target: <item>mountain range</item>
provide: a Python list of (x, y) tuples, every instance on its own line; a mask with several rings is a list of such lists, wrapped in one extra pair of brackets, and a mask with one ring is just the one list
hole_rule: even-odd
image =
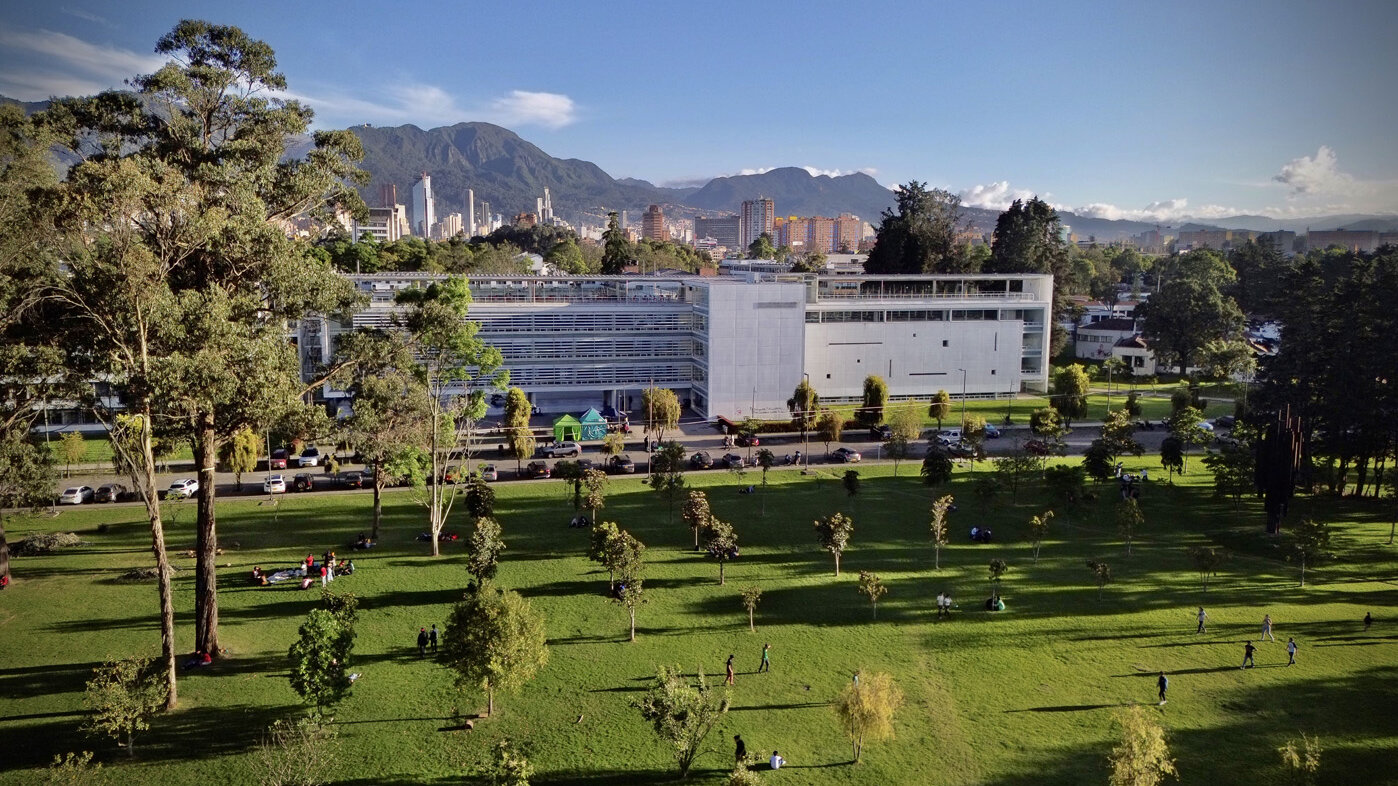
[[(482, 122), (467, 122), (425, 130), (413, 125), (391, 127), (357, 126), (350, 129), (364, 145), (365, 158), (361, 165), (372, 177), (361, 193), (369, 205), (381, 204), (381, 184), (396, 185), (398, 203), (411, 204), (411, 189), (423, 171), (431, 175), (438, 216), (466, 210), (466, 189), (473, 189), (477, 203), (488, 202), (492, 211), (508, 218), (534, 209), (547, 186), (556, 215), (576, 223), (603, 224), (609, 211), (627, 211), (633, 223), (650, 204), (660, 205), (668, 217), (714, 216), (739, 212), (742, 201), (763, 196), (773, 199), (777, 215), (834, 216), (849, 212), (876, 226), (883, 210), (894, 206), (893, 192), (867, 174), (815, 175), (800, 167), (782, 167), (761, 173), (716, 177), (699, 187), (670, 188), (633, 178), (614, 178), (590, 161), (556, 158), (506, 128)], [(1398, 231), (1398, 215), (1343, 214), (1280, 220), (1259, 215), (1237, 215), (1204, 221), (1184, 219), (1168, 226), (1174, 233), (1186, 228), (1222, 228), (1260, 231), (1326, 229)], [(1060, 211), (1061, 220), (1079, 236), (1111, 241), (1168, 225), (1155, 222), (1107, 219)], [(999, 211), (965, 206), (964, 223), (987, 235), (993, 230)], [(19, 102), (0, 95), (0, 104), (19, 104), (28, 114), (45, 108), (49, 102)], [(292, 140), (288, 155), (304, 155), (310, 144), (308, 137)]]

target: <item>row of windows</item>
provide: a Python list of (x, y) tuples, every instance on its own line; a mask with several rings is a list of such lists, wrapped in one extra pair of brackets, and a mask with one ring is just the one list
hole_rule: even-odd
[(962, 321), (1017, 321), (1026, 320), (1030, 317), (1037, 317), (1034, 324), (1041, 324), (1042, 312), (1038, 310), (1004, 309), (917, 309), (919, 310), (875, 311), (870, 310), (852, 311), (807, 311), (805, 318), (806, 323), (885, 322)]
[(622, 366), (611, 365), (558, 367), (554, 366), (524, 367), (510, 367), (510, 384), (523, 387), (548, 386), (578, 386), (647, 387), (653, 384), (658, 385), (686, 384), (695, 378), (695, 371), (691, 363)]
[(533, 340), (513, 338), (496, 339), (491, 342), (507, 360), (559, 360), (605, 358), (639, 358), (668, 357), (687, 358), (702, 355), (702, 346), (687, 338), (618, 338), (537, 339)]

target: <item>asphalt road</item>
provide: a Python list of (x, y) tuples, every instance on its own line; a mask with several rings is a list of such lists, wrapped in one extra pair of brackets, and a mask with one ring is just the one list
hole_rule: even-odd
[[(715, 431), (691, 428), (689, 433), (674, 431), (666, 434), (666, 440), (676, 439), (684, 444), (690, 453), (706, 451), (715, 459), (728, 452), (736, 452), (747, 461), (759, 448), (724, 448), (724, 437)], [(238, 489), (235, 474), (226, 472), (215, 473), (219, 497), (263, 497), (262, 483), (266, 470), (243, 474), (242, 490)], [(884, 463), (881, 443), (868, 437), (864, 429), (849, 429), (839, 445), (860, 451), (864, 463)], [(473, 451), (473, 466), (496, 464), (500, 474), (500, 481), (519, 481), (513, 460), (499, 458), (494, 442), (487, 442)], [(60, 481), (55, 491), (82, 484), (96, 487), (110, 482), (130, 485), (129, 480), (92, 467), (85, 471), (75, 470), (72, 477)], [(326, 474), (324, 467), (302, 469), (292, 468), (280, 472), (290, 482), (294, 474), (305, 471), (313, 476), (315, 491), (299, 493), (371, 493), (371, 489), (348, 489), (335, 487), (333, 477)], [(799, 435), (762, 435), (761, 446), (772, 450), (780, 463), (784, 456), (806, 451)], [(1016, 442), (1029, 438), (1027, 427), (1004, 428), (1002, 437), (985, 441), (989, 456), (1005, 455), (1014, 449)], [(1100, 433), (1100, 427), (1076, 426), (1065, 441), (1069, 455), (1080, 455)], [(1138, 430), (1135, 437), (1144, 445), (1147, 455), (1158, 453), (1165, 431), (1158, 427), (1153, 430)], [(837, 467), (840, 463), (826, 460), (823, 443), (813, 439), (809, 444), (808, 460), (811, 466)], [(628, 441), (626, 453), (635, 461), (637, 474), (645, 474), (647, 457), (638, 438)], [(177, 479), (194, 477), (193, 471), (162, 472), (158, 477), (159, 488), (166, 488)], [(605, 458), (598, 445), (584, 445), (583, 456), (600, 464)], [(927, 443), (919, 441), (913, 450), (914, 462), (919, 461)], [(341, 464), (341, 472), (362, 469), (359, 465)], [(552, 466), (562, 459), (538, 459)], [(715, 469), (689, 471), (725, 472), (729, 470)]]

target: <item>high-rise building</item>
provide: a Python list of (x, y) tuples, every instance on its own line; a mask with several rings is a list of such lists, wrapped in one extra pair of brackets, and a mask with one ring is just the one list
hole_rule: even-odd
[(435, 227), (433, 234), (434, 239), (443, 240), (447, 240), (459, 234), (463, 231), (463, 218), (461, 213), (453, 213), (446, 215)]
[(669, 239), (666, 231), (663, 210), (657, 205), (651, 204), (643, 215), (642, 228), (642, 238), (652, 240), (663, 241)]
[(543, 197), (539, 205), (539, 212), (540, 222), (545, 225), (554, 225), (554, 216), (551, 204), (551, 198), (549, 188), (545, 187)]
[(370, 234), (377, 242), (391, 242), (399, 240), (402, 236), (402, 227), (400, 222), (402, 205), (387, 207), (372, 207), (367, 210), (369, 214), (367, 220), (360, 222), (356, 221), (353, 226), (352, 233), (356, 240), (360, 239), (366, 234)]
[(475, 209), (474, 190), (467, 188), (467, 209), (465, 218), (466, 222), (466, 231), (468, 240), (476, 235), (476, 229), (477, 225)]
[(694, 233), (696, 240), (711, 238), (716, 241), (716, 245), (734, 251), (742, 250), (740, 243), (740, 226), (741, 220), (738, 214), (716, 218), (709, 218), (695, 217), (694, 222)]
[(847, 213), (843, 213), (836, 220), (834, 253), (854, 253), (859, 249), (863, 234), (863, 223), (859, 218)]
[(739, 239), (742, 248), (746, 249), (763, 234), (773, 235), (775, 224), (775, 208), (773, 199), (763, 197), (753, 200), (747, 200), (742, 203), (741, 218), (741, 235)]
[(391, 208), (398, 203), (396, 185), (392, 183), (384, 183), (380, 185), (380, 198), (379, 207)]
[(414, 234), (420, 237), (427, 238), (436, 222), (435, 207), (430, 175), (423, 171), (420, 180), (413, 187), (412, 224)]

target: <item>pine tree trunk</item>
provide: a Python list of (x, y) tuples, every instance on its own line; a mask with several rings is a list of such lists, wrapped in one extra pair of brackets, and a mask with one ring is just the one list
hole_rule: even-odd
[(198, 492), (195, 594), (195, 651), (208, 653), (213, 657), (218, 658), (217, 554), (215, 469), (217, 456), (217, 439), (214, 429), (214, 415), (210, 412), (200, 414), (197, 424), (194, 442), (196, 453)]
[(0, 511), (0, 577), (8, 578), (10, 575), (10, 569), (9, 548), (6, 537), (4, 526), (4, 516), (3, 511)]
[(148, 401), (143, 401), (139, 437), (140, 458), (132, 464), (132, 485), (137, 485), (144, 501), (151, 528), (152, 548), (157, 564), (157, 584), (159, 596), (161, 641), (161, 657), (165, 665), (167, 689), (166, 710), (173, 710), (178, 702), (174, 615), (171, 570), (166, 549), (159, 495), (157, 486), (150, 426), (150, 407)]
[(381, 462), (375, 462), (374, 467), (375, 471), (373, 489), (373, 505), (371, 531), (371, 541), (376, 543), (379, 538), (380, 529), (382, 518), (382, 491), (385, 481)]
[(634, 607), (628, 609), (630, 618), (630, 641), (634, 642), (636, 638), (635, 629), (635, 614)]

